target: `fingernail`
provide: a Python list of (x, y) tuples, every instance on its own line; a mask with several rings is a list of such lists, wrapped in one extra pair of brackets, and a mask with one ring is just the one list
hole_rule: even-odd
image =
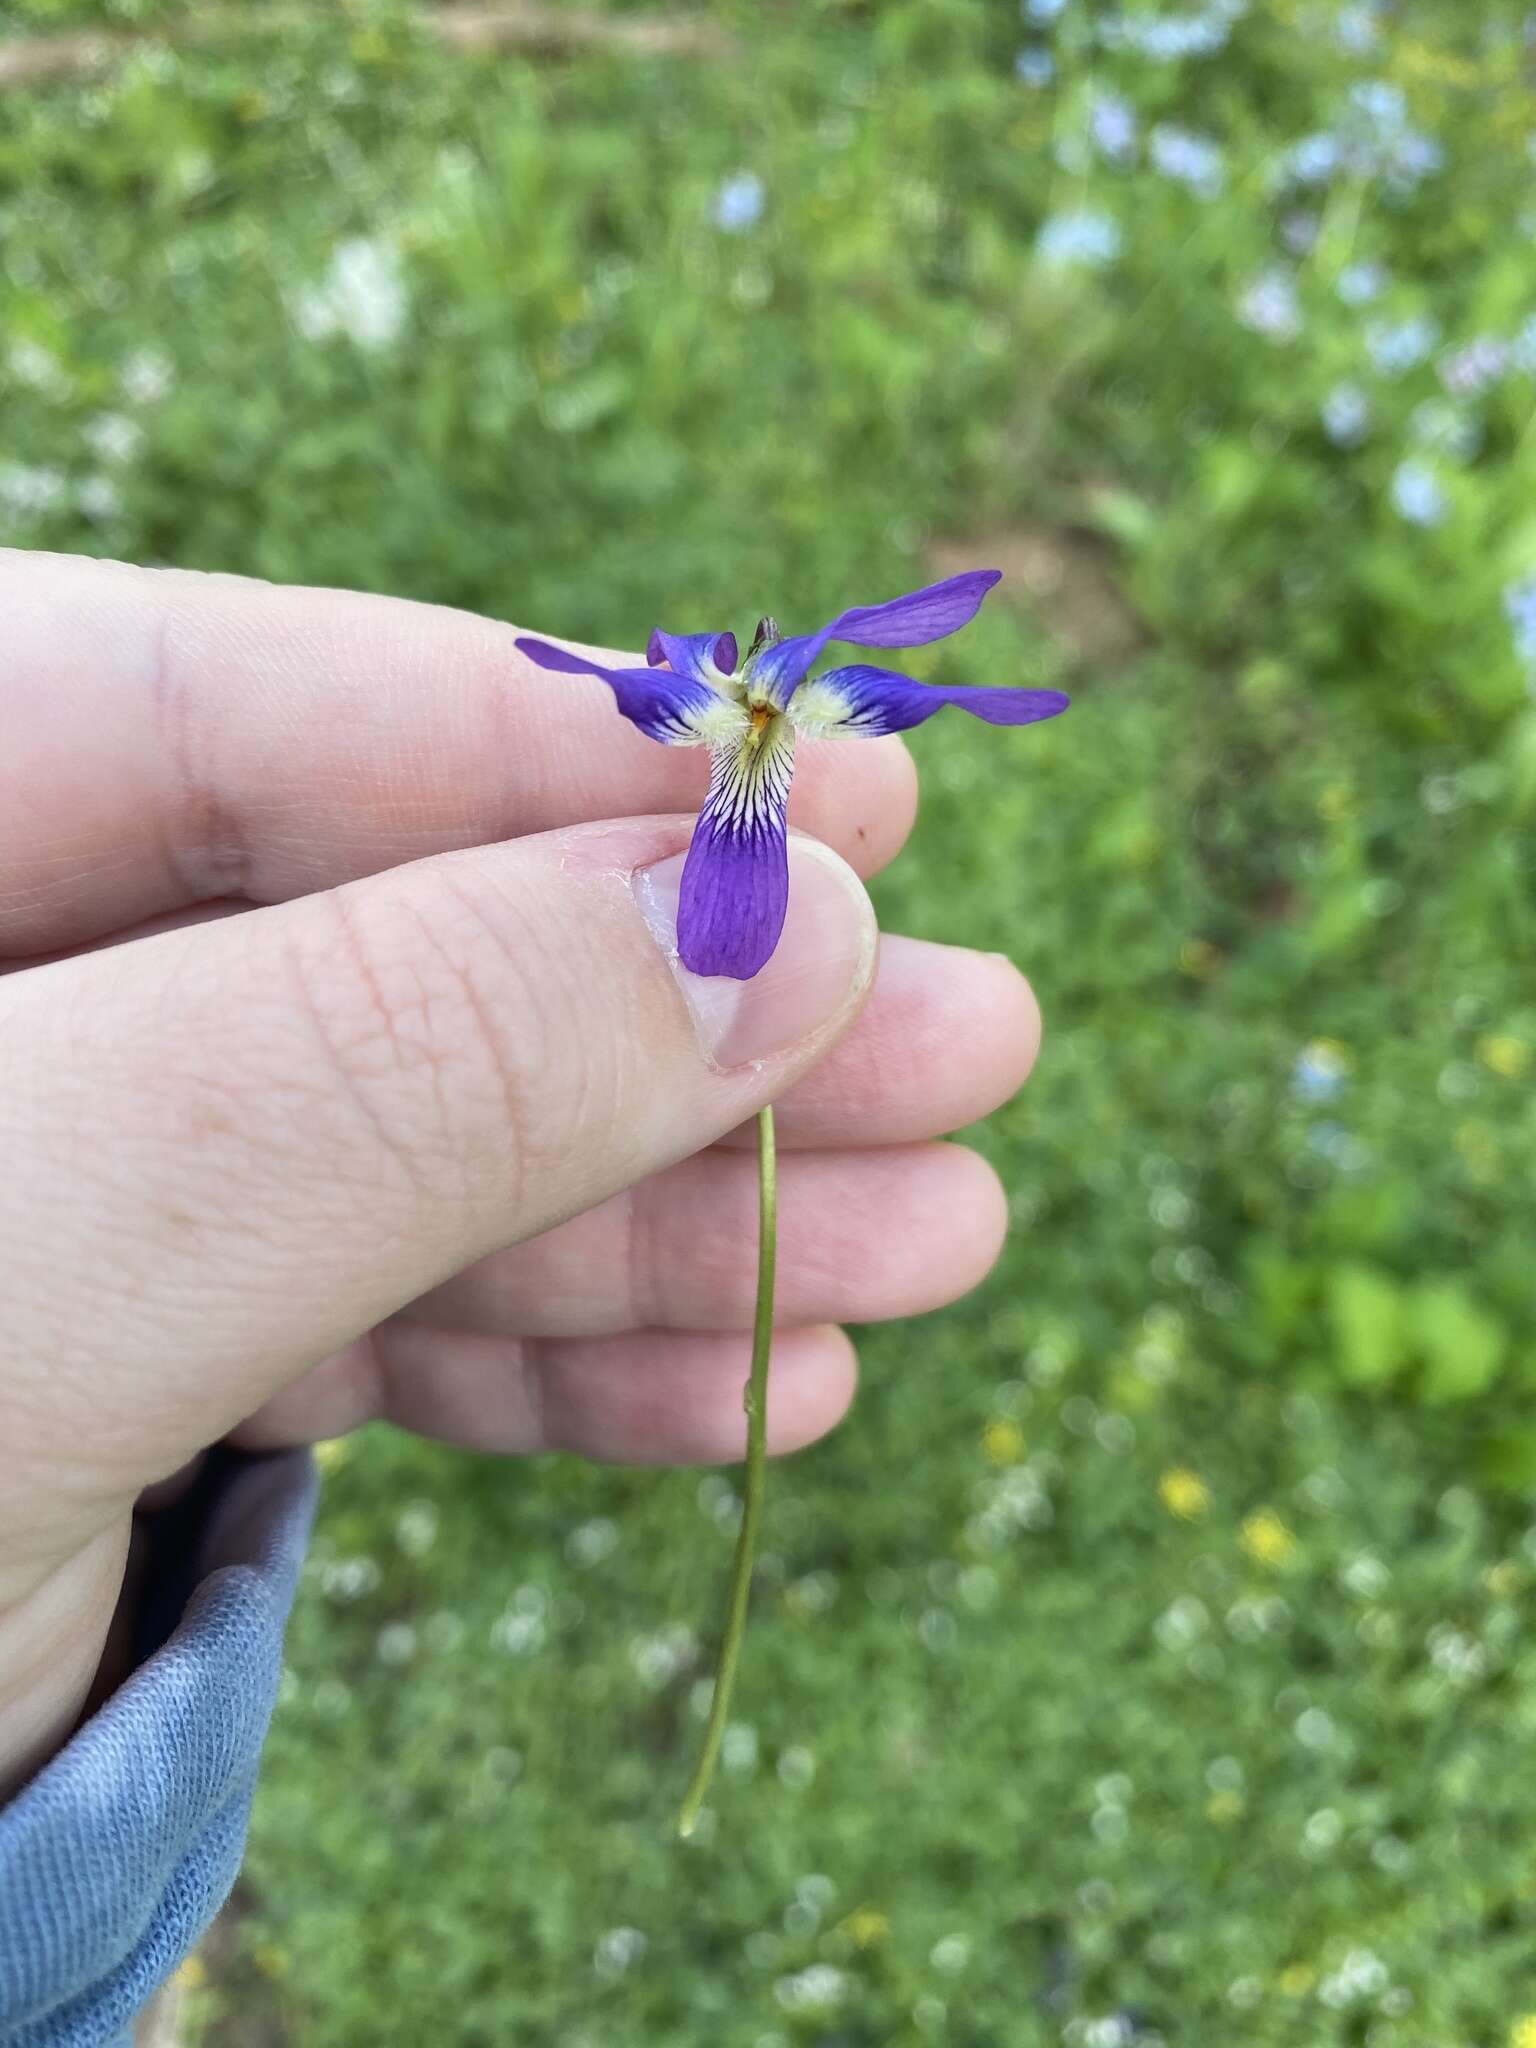
[(839, 1017), (867, 987), (873, 975), (878, 935), (873, 909), (861, 883), (843, 860), (816, 841), (792, 837), (789, 844), (790, 888), (785, 928), (769, 962), (749, 981), (697, 976), (678, 960), (676, 931), (679, 891), (685, 855), (676, 855), (634, 874), (634, 889), (642, 912), (687, 1001), (703, 1051), (716, 1066), (731, 1067), (786, 1054)]

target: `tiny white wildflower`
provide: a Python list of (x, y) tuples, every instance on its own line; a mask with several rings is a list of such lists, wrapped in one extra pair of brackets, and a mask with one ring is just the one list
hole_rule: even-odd
[(88, 420), (83, 430), (83, 439), (97, 459), (106, 464), (125, 464), (136, 454), (143, 440), (143, 429), (138, 423), (125, 415), (116, 413), (101, 413)]
[(169, 394), (174, 382), (173, 366), (165, 353), (153, 348), (144, 348), (132, 352), (122, 363), (119, 373), (120, 388), (127, 399), (136, 405), (148, 405), (159, 401)]
[(292, 302), (293, 319), (305, 338), (318, 341), (341, 334), (363, 349), (380, 349), (394, 342), (403, 330), (409, 315), (409, 297), (396, 249), (384, 239), (353, 238), (337, 245), (322, 282), (299, 290)]
[(649, 1945), (647, 1937), (638, 1929), (622, 1926), (607, 1931), (596, 1944), (593, 1960), (594, 1973), (601, 1979), (611, 1982), (621, 1976), (643, 1957)]

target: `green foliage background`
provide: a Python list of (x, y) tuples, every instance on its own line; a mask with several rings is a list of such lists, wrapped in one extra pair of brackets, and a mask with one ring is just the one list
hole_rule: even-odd
[[(1066, 681), (1074, 711), (1015, 750), (942, 720), (915, 738), (927, 793), (916, 840), (876, 893), (888, 925), (1014, 953), (1041, 991), (1049, 1036), (1032, 1088), (976, 1137), (1010, 1185), (1018, 1227), (989, 1286), (942, 1317), (865, 1334), (865, 1393), (837, 1439), (776, 1472), (755, 1630), (714, 1834), (686, 1852), (668, 1839), (731, 1533), (730, 1477), (491, 1464), (373, 1432), (336, 1455), (256, 1817), (243, 1918), (198, 2006), (209, 2040), (871, 2048), (877, 2043), (1503, 2043), (1536, 2006), (1536, 1657), (1526, 1639), (1536, 1573), (1536, 1314), (1532, 1290), (1536, 715), (1504, 597), (1532, 574), (1536, 273), (1528, 32), (1520, 6), (1270, 0), (1200, 10), (964, 0), (710, 10), (732, 55), (456, 54), (395, 7), (248, 8), (240, 34), (150, 42), (94, 78), (0, 97), (0, 540), (411, 594), (619, 645), (663, 620), (813, 619), (923, 580), (933, 547), (1069, 531), (1119, 588), (1014, 593), (941, 657), (957, 678)], [(1412, 179), (1357, 165), (1309, 187), (1284, 170), (1302, 137), (1357, 132), (1371, 80), (1444, 160)], [(35, 0), (0, 11), (10, 33), (184, 27), (190, 9)], [(324, 332), (338, 249), (363, 241), (385, 278), (388, 336)], [(1219, 192), (1159, 172), (1147, 139), (1161, 122), (1220, 145)], [(1053, 263), (1041, 226), (1085, 211), (1117, 225), (1113, 261)], [(1138, 117), (1125, 161), (1092, 143), (1094, 95), (1113, 91)], [(1437, 337), (1423, 359), (1389, 375), (1372, 332), (1428, 318)], [(1455, 390), (1459, 349), (1524, 336), (1481, 389)], [(1215, 21), (1210, 48), (1160, 59), (1146, 24)], [(755, 221), (718, 226), (721, 186), (744, 172), (761, 181)], [(1365, 401), (1364, 433), (1329, 436), (1322, 411), (1342, 383)], [(1421, 463), (1439, 499), (1427, 524), (1401, 510), (1402, 464)]]

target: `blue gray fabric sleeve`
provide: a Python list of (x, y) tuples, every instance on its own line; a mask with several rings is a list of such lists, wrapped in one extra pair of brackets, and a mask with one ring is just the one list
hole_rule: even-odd
[(151, 1518), (151, 1552), (135, 1647), (143, 1661), (62, 1750), (0, 1813), (0, 2048), (128, 2048), (134, 2016), (192, 1947), (233, 1886), (243, 1848), (251, 1796), (280, 1673), (282, 1640), (314, 1507), (315, 1475), (304, 1451), (257, 1457), (222, 1450), (211, 1453), (194, 1489), (179, 1506)]

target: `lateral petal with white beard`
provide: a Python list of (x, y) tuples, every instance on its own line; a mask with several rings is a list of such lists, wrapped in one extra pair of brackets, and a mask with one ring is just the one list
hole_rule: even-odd
[(860, 664), (832, 670), (801, 684), (789, 701), (787, 716), (801, 735), (808, 739), (883, 736), (913, 728), (947, 706), (955, 706), (992, 725), (1019, 726), (1055, 716), (1068, 707), (1069, 698), (1059, 690), (927, 685), (898, 673)]

